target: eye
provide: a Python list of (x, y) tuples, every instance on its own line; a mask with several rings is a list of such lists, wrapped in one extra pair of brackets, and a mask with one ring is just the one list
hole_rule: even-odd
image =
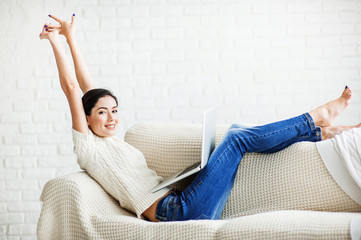
[(100, 115), (105, 114), (107, 113), (104, 111), (100, 111), (99, 113)]
[(117, 111), (116, 109), (111, 112), (113, 113), (118, 113), (118, 109)]

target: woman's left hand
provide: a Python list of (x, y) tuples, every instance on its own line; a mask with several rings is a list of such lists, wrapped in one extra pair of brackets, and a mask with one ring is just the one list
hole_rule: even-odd
[(70, 23), (55, 16), (51, 15), (48, 15), (60, 24), (57, 25), (51, 24), (48, 25), (48, 29), (51, 30), (56, 30), (60, 33), (58, 34), (64, 35), (68, 42), (70, 40), (74, 37), (75, 27), (75, 13), (74, 15), (73, 13), (72, 18)]

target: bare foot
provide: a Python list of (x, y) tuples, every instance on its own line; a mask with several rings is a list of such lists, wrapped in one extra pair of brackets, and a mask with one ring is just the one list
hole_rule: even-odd
[(353, 126), (329, 126), (323, 127), (321, 128), (321, 132), (322, 140), (324, 140), (332, 138), (337, 135), (341, 134), (342, 132), (353, 128), (357, 128), (361, 127), (361, 122), (360, 124)]
[(333, 121), (349, 104), (351, 100), (352, 92), (350, 88), (346, 86), (340, 97), (325, 104), (313, 110), (309, 113), (313, 119), (316, 126), (318, 126), (322, 127), (331, 125)]

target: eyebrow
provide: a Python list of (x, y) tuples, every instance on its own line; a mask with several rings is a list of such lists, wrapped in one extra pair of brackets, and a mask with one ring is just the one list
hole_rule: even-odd
[[(96, 110), (104, 109), (107, 110), (107, 108), (105, 107), (100, 107)], [(111, 108), (113, 109), (118, 107), (119, 106), (115, 106), (113, 107)]]

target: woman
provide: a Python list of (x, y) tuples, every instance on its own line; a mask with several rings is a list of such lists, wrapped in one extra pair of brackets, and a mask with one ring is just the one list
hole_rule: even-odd
[[(60, 24), (45, 24), (40, 35), (40, 39), (48, 39), (53, 49), (58, 69), (61, 86), (68, 100), (72, 116), (74, 148), (80, 167), (84, 169), (104, 187), (106, 191), (119, 201), (121, 206), (151, 221), (175, 221), (195, 219), (219, 219), (233, 185), (239, 163), (246, 152), (257, 152), (270, 153), (278, 151), (294, 143), (301, 141), (310, 141), (314, 142), (331, 138), (337, 134), (357, 126), (349, 126), (335, 127), (330, 124), (350, 103), (352, 92), (347, 86), (340, 97), (305, 114), (286, 120), (262, 126), (243, 129), (233, 125), (212, 154), (206, 167), (197, 175), (192, 183), (182, 192), (166, 188), (155, 193), (149, 191), (161, 181), (160, 177), (147, 167), (143, 154), (115, 136), (119, 118), (117, 111), (117, 99), (107, 90), (95, 88), (87, 67), (74, 38), (76, 20), (73, 14), (71, 24), (54, 16), (48, 15)], [(64, 35), (70, 48), (75, 67), (76, 77), (72, 73), (70, 65), (67, 61), (59, 39), (59, 34)], [(84, 94), (82, 99), (78, 85)]]

